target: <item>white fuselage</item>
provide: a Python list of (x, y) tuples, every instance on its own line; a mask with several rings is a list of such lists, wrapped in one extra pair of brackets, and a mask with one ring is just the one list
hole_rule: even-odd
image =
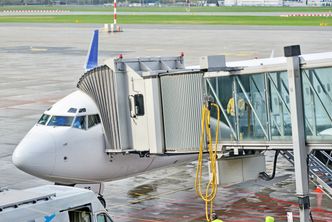
[[(196, 155), (164, 155), (160, 156), (154, 155), (141, 157), (136, 153), (119, 153), (107, 154), (105, 151), (105, 141), (103, 129), (101, 122), (96, 121), (92, 117), (99, 115), (97, 107), (89, 96), (78, 90), (56, 103), (47, 111), (44, 114), (40, 121), (35, 125), (18, 145), (13, 154), (13, 163), (20, 169), (35, 176), (61, 184), (96, 183), (120, 179), (158, 168), (186, 161), (190, 161), (195, 159)], [(79, 119), (86, 121), (77, 125)], [(72, 108), (71, 112), (68, 111)]]

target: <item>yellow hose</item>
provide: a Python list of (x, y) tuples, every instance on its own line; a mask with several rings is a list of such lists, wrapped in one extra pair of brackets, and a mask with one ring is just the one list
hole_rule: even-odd
[[(213, 147), (212, 143), (212, 139), (210, 125), (210, 111), (208, 105), (203, 105), (202, 110), (201, 128), (200, 143), (200, 147), (198, 157), (198, 162), (196, 171), (195, 188), (197, 195), (201, 197), (203, 201), (205, 201), (205, 215), (207, 221), (212, 221), (211, 217), (213, 210), (213, 202), (216, 196), (217, 192), (217, 171), (216, 167), (218, 142), (219, 130), (220, 112), (219, 108), (217, 104), (211, 103), (211, 106), (215, 107), (217, 111), (217, 123), (215, 139), (215, 146)], [(205, 190), (205, 194), (203, 194), (202, 189), (202, 176), (203, 156), (205, 136), (207, 140), (207, 146), (209, 155), (211, 176), (209, 181), (206, 186)]]

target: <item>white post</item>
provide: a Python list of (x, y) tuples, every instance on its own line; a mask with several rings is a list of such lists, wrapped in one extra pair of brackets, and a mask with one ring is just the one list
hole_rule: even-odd
[(293, 222), (293, 213), (291, 212), (287, 212), (287, 222)]
[(305, 131), (304, 116), (304, 111), (302, 89), (302, 83), (300, 65), (300, 45), (290, 46), (284, 48), (284, 52), (287, 59), (287, 64), (289, 91), (290, 102), (291, 112), (292, 132), (292, 136), (294, 157), (295, 177), (296, 181), (296, 191), (298, 198), (300, 217), (300, 222), (308, 222), (310, 218), (310, 211), (309, 188), (308, 175), (307, 160), (308, 150), (305, 143), (306, 137)]

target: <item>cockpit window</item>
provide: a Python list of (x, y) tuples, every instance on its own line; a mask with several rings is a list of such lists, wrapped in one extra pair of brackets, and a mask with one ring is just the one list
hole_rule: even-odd
[(67, 127), (71, 126), (73, 121), (74, 117), (62, 116), (52, 116), (49, 122), (48, 121), (48, 126), (69, 126)]
[(77, 116), (74, 121), (73, 126), (73, 128), (83, 129), (87, 129), (86, 128), (85, 116)]
[(39, 118), (38, 124), (45, 125), (47, 122), (50, 116), (51, 115), (43, 114), (40, 119)]
[(88, 128), (90, 128), (100, 123), (101, 122), (100, 119), (99, 115), (97, 114), (93, 115), (89, 115), (88, 118)]
[(77, 111), (77, 109), (75, 108), (71, 108), (67, 111), (70, 113), (76, 113)]

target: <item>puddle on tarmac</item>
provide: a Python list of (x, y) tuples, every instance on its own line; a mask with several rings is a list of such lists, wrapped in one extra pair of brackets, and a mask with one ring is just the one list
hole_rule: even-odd
[(148, 184), (144, 185), (138, 186), (133, 189), (129, 191), (128, 192), (128, 197), (132, 198), (136, 198), (148, 195), (152, 192), (155, 192), (157, 187), (156, 185), (151, 185)]

